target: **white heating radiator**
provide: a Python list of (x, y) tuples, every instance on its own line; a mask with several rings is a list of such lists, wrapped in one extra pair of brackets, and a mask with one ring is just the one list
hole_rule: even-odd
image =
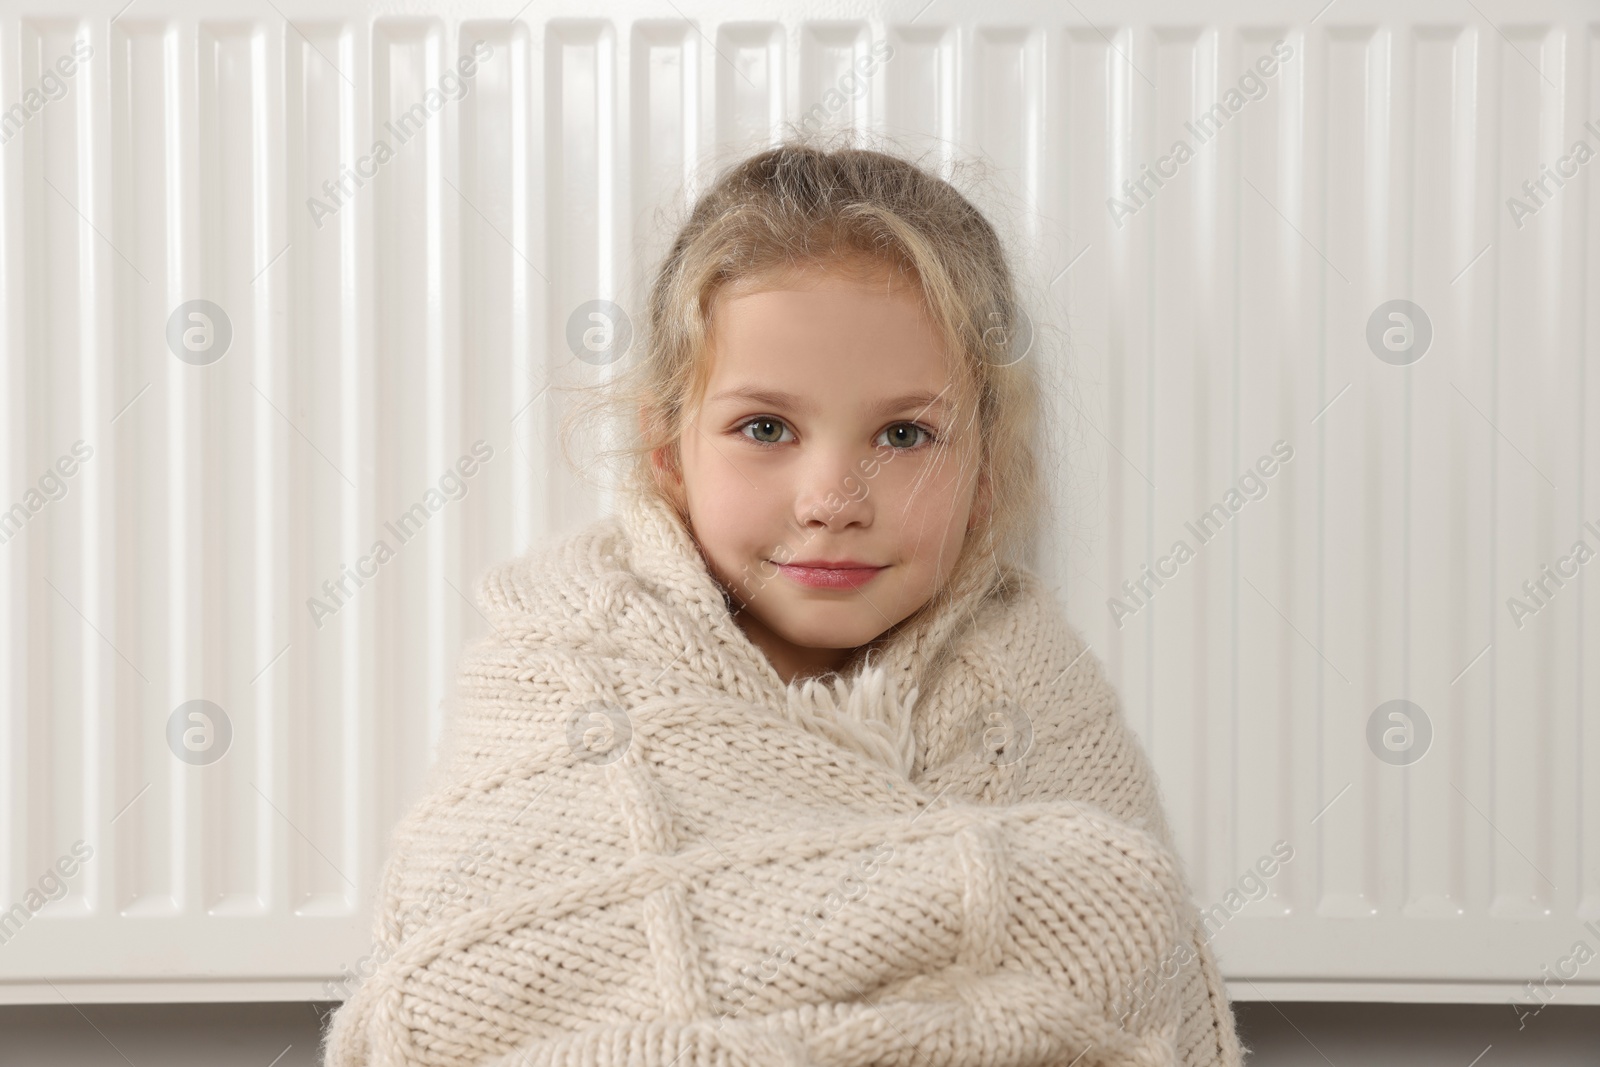
[[(1076, 443), (1060, 469), (1056, 536), (1040, 561), (1116, 683), (1157, 768), (1218, 955), (1236, 997), (1505, 1000), (1569, 967), (1575, 942), (1600, 945), (1600, 565), (1571, 554), (1600, 544), (1600, 389), (1591, 331), (1600, 317), (1600, 228), (1589, 209), (1600, 139), (1600, 34), (1586, 5), (1558, 2), (1110, 3), (630, 3), (392, 2), (0, 1), (0, 345), (0, 1002), (316, 998), (369, 949), (367, 905), (392, 824), (416, 795), (461, 648), (485, 627), (467, 598), (481, 570), (606, 509), (554, 453), (561, 384), (598, 372), (572, 356), (568, 324), (594, 299), (638, 308), (669, 210), (786, 120), (886, 130), (935, 159), (982, 154), (996, 178), (978, 197), (1019, 234), (1040, 327), (1072, 339), (1057, 415)], [(1556, 992), (1562, 1003), (1600, 1002), (1599, 961)], [(1427, 715), (1389, 718), (1395, 699)]]

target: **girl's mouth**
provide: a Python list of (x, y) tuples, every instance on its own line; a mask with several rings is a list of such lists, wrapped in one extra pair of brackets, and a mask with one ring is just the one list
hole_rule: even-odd
[(779, 571), (797, 583), (812, 588), (837, 589), (852, 589), (865, 585), (888, 568), (885, 567), (863, 567), (833, 568), (778, 564)]

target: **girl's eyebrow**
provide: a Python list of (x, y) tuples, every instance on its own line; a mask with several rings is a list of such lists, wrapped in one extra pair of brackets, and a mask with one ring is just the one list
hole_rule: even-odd
[[(809, 414), (816, 410), (817, 405), (786, 391), (746, 387), (723, 390), (711, 397), (709, 402), (713, 403), (725, 400), (746, 400)], [(869, 409), (869, 415), (880, 416), (914, 407), (920, 408), (919, 414), (930, 410), (943, 411), (946, 405), (942, 395), (950, 389), (948, 385), (938, 393), (917, 392), (880, 401)]]

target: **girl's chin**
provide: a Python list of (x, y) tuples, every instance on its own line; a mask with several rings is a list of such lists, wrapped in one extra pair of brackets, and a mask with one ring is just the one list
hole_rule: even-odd
[(857, 612), (846, 617), (838, 614), (808, 613), (804, 619), (791, 618), (788, 625), (774, 632), (792, 645), (821, 650), (846, 651), (871, 642), (888, 628), (874, 612), (869, 620)]

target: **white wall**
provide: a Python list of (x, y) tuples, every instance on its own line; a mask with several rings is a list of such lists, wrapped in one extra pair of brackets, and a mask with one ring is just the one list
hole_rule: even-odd
[[(1221, 904), (1278, 840), (1295, 853), (1217, 933), (1217, 956), (1241, 1000), (1454, 1000), (1506, 1005), (1600, 930), (1600, 822), (1588, 772), (1600, 762), (1600, 601), (1576, 578), (1534, 600), (1522, 588), (1583, 538), (1600, 550), (1600, 374), (1593, 370), (1590, 171), (1566, 158), (1578, 139), (1600, 148), (1600, 71), (1589, 7), (1549, 0), (1494, 7), (1435, 2), (1047, 4), (743, 4), (647, 5), (457, 3), (420, 17), (410, 5), (339, 0), (300, 4), (0, 0), (0, 108), (16, 104), (0, 164), (0, 510), (0, 735), (0, 908), (26, 907), (0, 951), (0, 1003), (307, 999), (368, 952), (366, 907), (391, 824), (416, 793), (459, 650), (482, 626), (463, 594), (483, 568), (604, 510), (554, 455), (559, 386), (605, 374), (568, 345), (595, 299), (637, 310), (671, 210), (727, 161), (803, 115), (885, 131), (942, 167), (970, 152), (991, 168), (976, 197), (1016, 241), (1040, 339), (1033, 358), (1063, 361), (1074, 389), (1055, 401), (1073, 445), (1059, 472), (1058, 524), (1041, 563), (1112, 674), (1158, 768), (1200, 903)], [(1419, 304), (1431, 327), (1426, 351), (1374, 348), (1392, 299)], [(1397, 698), (1426, 713), (1432, 740), (1395, 754), (1378, 742)], [(395, 552), (344, 598), (324, 591), (382, 538)], [(329, 191), (382, 137), (395, 152), (336, 198)], [(1600, 963), (1574, 974), (1562, 1003), (1600, 1003)], [(460, 100), (429, 95), (480, 41)], [(184, 347), (189, 301), (204, 300), (215, 336)], [(1186, 524), (1221, 502), (1223, 532), (1202, 543)], [(458, 461), (472, 467), (460, 499), (432, 496)], [(1147, 600), (1123, 593), (1147, 565), (1167, 570)], [(420, 102), (426, 120), (402, 142), (387, 124)], [(66, 894), (33, 915), (29, 889), (49, 890), (66, 870)], [(1260, 460), (1265, 496), (1228, 498)], [(420, 529), (403, 538), (388, 524), (419, 503)], [(1532, 196), (1543, 163), (1575, 176)], [(1129, 194), (1147, 161), (1168, 176)], [(1181, 537), (1195, 557), (1162, 562)], [(1182, 138), (1193, 158), (1162, 162)]]

